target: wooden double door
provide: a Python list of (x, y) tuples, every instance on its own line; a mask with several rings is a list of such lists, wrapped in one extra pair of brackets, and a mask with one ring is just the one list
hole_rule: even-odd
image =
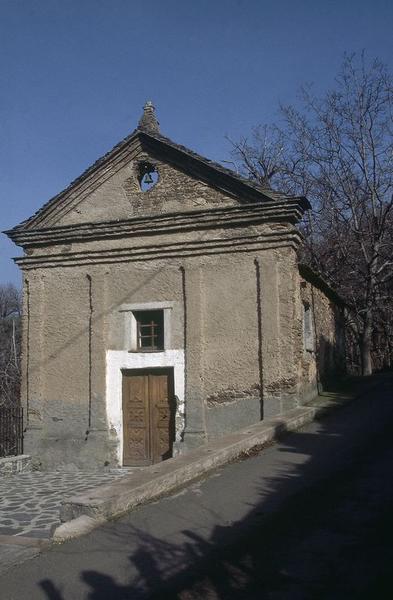
[(143, 466), (159, 462), (172, 456), (172, 448), (175, 437), (175, 407), (173, 373), (173, 369), (155, 369), (143, 370), (139, 369), (123, 371), (122, 401), (123, 415), (123, 466)]

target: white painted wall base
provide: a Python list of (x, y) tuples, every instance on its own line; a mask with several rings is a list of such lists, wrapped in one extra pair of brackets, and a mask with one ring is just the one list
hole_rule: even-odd
[(174, 368), (174, 392), (178, 399), (177, 411), (175, 416), (176, 426), (176, 442), (180, 442), (184, 427), (185, 405), (185, 376), (184, 349), (172, 349), (159, 352), (140, 353), (125, 351), (108, 350), (106, 354), (106, 406), (109, 429), (116, 432), (118, 442), (117, 449), (118, 464), (122, 467), (123, 455), (123, 426), (122, 403), (122, 369), (170, 368)]

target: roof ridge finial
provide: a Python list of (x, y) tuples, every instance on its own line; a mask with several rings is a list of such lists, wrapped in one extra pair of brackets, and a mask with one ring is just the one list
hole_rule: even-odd
[(138, 125), (138, 129), (144, 130), (149, 133), (160, 133), (159, 124), (157, 120), (155, 113), (155, 107), (150, 99), (145, 104), (143, 108), (144, 111), (142, 116), (139, 121)]

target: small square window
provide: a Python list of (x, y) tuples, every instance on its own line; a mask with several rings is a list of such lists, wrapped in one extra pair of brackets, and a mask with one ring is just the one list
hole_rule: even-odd
[(137, 311), (133, 312), (137, 327), (137, 350), (144, 352), (151, 352), (164, 350), (164, 310), (149, 310), (147, 311)]
[(121, 305), (120, 312), (124, 313), (125, 318), (124, 323), (124, 348), (130, 352), (160, 352), (165, 351), (171, 348), (171, 315), (174, 302), (160, 301), (158, 302), (149, 302)]

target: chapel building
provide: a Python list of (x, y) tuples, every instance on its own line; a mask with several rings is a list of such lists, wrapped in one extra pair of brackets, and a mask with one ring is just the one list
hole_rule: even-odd
[(25, 452), (31, 455), (37, 468), (48, 469), (73, 468), (96, 469), (150, 465), (193, 448), (226, 433), (241, 429), (268, 417), (281, 415), (315, 395), (321, 382), (339, 371), (344, 363), (343, 304), (334, 292), (308, 268), (298, 265), (297, 252), (303, 238), (296, 226), (310, 207), (305, 197), (291, 197), (258, 185), (162, 136), (152, 103), (147, 103), (137, 129), (29, 218), (6, 234), (25, 251), (16, 261), (24, 273), (22, 404), (26, 415)]

